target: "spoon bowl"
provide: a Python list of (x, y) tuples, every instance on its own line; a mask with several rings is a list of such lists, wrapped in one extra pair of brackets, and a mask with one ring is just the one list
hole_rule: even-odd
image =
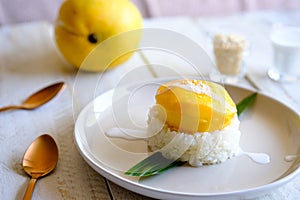
[(59, 82), (54, 84), (53, 84), (42, 89), (29, 96), (21, 105), (16, 105), (6, 106), (2, 108), (0, 108), (0, 112), (12, 109), (20, 109), (31, 110), (37, 108), (51, 100), (53, 98), (64, 88), (65, 84), (64, 82)]
[(24, 170), (31, 178), (26, 191), (23, 200), (27, 200), (31, 199), (32, 193), (37, 179), (48, 174), (55, 169), (56, 165), (58, 161), (58, 148), (54, 140), (50, 135), (46, 134), (44, 134), (35, 139), (31, 145), (29, 146), (24, 155), (22, 165)]

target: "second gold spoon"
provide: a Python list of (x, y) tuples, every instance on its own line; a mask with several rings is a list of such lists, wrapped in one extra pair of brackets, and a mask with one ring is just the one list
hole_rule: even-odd
[(46, 103), (56, 96), (64, 87), (64, 82), (59, 82), (54, 84), (53, 84), (42, 89), (36, 92), (29, 97), (20, 105), (13, 105), (0, 108), (0, 112), (12, 109), (22, 109), (31, 110), (36, 108)]
[(23, 200), (30, 200), (34, 189), (35, 184), (38, 178), (39, 178), (48, 174), (52, 171), (54, 170), (58, 161), (58, 148), (55, 141), (50, 135), (46, 134), (44, 134), (35, 139), (25, 152), (22, 164), (23, 168), (27, 174), (31, 176), (31, 179), (28, 185), (26, 192), (25, 192)]

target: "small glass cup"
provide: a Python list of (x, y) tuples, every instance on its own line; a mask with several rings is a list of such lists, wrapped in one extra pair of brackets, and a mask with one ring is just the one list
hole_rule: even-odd
[(273, 80), (283, 82), (292, 82), (300, 80), (300, 25), (292, 25), (274, 24), (271, 31), (270, 38), (273, 48), (273, 61), (271, 66), (268, 71), (268, 76)]
[(245, 61), (244, 59), (247, 54), (247, 45), (246, 40), (243, 36), (235, 34), (216, 34), (213, 39), (213, 51), (215, 59), (216, 66), (217, 68), (210, 74), (210, 78), (215, 81), (230, 82), (236, 82), (240, 78), (242, 78), (245, 74)]

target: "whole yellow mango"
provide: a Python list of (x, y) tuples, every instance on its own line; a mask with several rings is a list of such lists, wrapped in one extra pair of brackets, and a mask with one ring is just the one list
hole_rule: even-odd
[[(69, 63), (78, 68), (80, 67), (84, 60), (97, 45), (111, 37), (124, 32), (142, 28), (142, 17), (138, 9), (128, 0), (66, 0), (61, 5), (55, 26), (55, 38), (58, 48), (63, 56)], [(120, 48), (126, 48), (126, 41), (122, 42), (119, 39), (118, 43), (114, 42), (106, 48), (106, 51), (101, 51), (101, 55), (96, 55), (100, 57), (110, 56)], [(102, 71), (108, 67), (103, 65), (100, 61), (96, 66), (83, 65), (81, 69), (91, 71)], [(109, 67), (113, 67), (127, 60), (131, 54), (126, 55), (128, 56), (122, 56), (109, 65)], [(129, 37), (132, 40), (130, 44), (138, 45), (140, 38), (138, 37)]]
[(200, 80), (178, 80), (169, 82), (159, 87), (156, 94), (156, 103), (162, 106), (165, 110), (167, 116), (166, 119), (166, 124), (173, 130), (180, 132), (184, 132), (192, 134), (196, 132), (212, 132), (217, 130), (221, 130), (230, 124), (237, 111), (236, 106), (232, 99), (224, 87), (218, 84), (211, 82)]

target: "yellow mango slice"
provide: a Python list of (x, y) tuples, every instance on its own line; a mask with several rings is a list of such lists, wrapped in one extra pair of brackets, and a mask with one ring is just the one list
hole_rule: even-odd
[(190, 133), (192, 134), (196, 132), (212, 132), (217, 130), (221, 130), (230, 124), (237, 111), (236, 106), (232, 99), (224, 87), (216, 83), (202, 80), (176, 80), (160, 86), (157, 91), (155, 98), (156, 98), (156, 103), (160, 105), (165, 109), (166, 115), (166, 124), (173, 130), (180, 132)]

